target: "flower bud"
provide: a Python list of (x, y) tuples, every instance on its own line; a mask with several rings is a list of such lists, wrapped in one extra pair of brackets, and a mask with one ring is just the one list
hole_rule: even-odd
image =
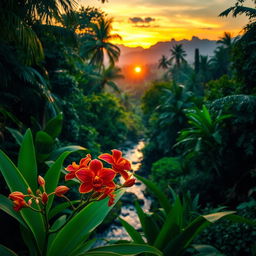
[(16, 191), (14, 193), (13, 191), (10, 195), (9, 193), (9, 198), (14, 201), (15, 200), (20, 200), (24, 199), (24, 194), (22, 192)]
[(62, 195), (65, 194), (68, 190), (69, 192), (69, 188), (65, 186), (58, 186), (55, 190), (55, 195), (60, 197), (64, 196)]
[(48, 196), (46, 192), (43, 192), (42, 197), (42, 203), (45, 204), (46, 204), (48, 200)]
[(123, 187), (130, 187), (134, 185), (136, 180), (137, 179), (134, 178), (126, 180), (124, 184), (123, 183)]
[(39, 175), (38, 178), (38, 184), (43, 187), (45, 186), (45, 181), (43, 177)]
[(35, 199), (36, 204), (39, 204), (39, 200), (37, 199)]
[(28, 201), (28, 202), (29, 207), (32, 203), (32, 199), (31, 197)]
[(27, 190), (28, 194), (32, 194), (32, 191), (30, 187), (29, 186)]

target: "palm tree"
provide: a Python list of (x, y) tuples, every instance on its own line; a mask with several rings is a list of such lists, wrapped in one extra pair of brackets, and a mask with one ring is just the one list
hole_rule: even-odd
[(185, 63), (186, 61), (184, 57), (187, 55), (183, 48), (182, 44), (176, 44), (178, 45), (174, 45), (171, 50), (171, 55), (172, 55), (170, 59), (169, 60), (170, 64), (173, 61), (175, 61), (176, 66), (179, 67), (180, 67), (180, 66), (182, 62)]
[(210, 75), (211, 65), (211, 60), (207, 57), (209, 56), (204, 56), (200, 55), (199, 66), (200, 74), (202, 82), (204, 83), (210, 80), (210, 77), (211, 73)]
[(101, 72), (99, 82), (99, 86), (100, 90), (103, 90), (106, 85), (118, 92), (120, 92), (120, 91), (117, 85), (114, 81), (114, 80), (119, 79), (125, 78), (124, 77), (121, 73), (121, 68), (111, 65), (106, 68), (103, 65), (103, 68)]
[(231, 48), (233, 42), (232, 38), (231, 33), (227, 32), (224, 32), (224, 36), (220, 38), (217, 42), (217, 43), (222, 45), (223, 46), (227, 48)]
[(159, 70), (160, 68), (164, 69), (168, 69), (169, 65), (169, 62), (166, 56), (164, 55), (163, 54), (160, 60), (159, 58), (159, 62), (158, 66)]
[(101, 16), (95, 23), (91, 24), (92, 33), (82, 38), (81, 55), (82, 57), (90, 59), (90, 64), (94, 65), (98, 65), (100, 70), (102, 68), (104, 61), (104, 54), (108, 55), (109, 64), (113, 66), (118, 59), (120, 55), (120, 49), (115, 45), (109, 42), (113, 39), (122, 39), (118, 34), (111, 34), (113, 18), (108, 19)]

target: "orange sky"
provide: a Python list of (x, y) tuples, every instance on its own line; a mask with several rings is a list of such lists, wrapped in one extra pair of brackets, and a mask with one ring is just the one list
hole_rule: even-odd
[[(170, 41), (173, 37), (177, 40), (186, 39), (190, 39), (193, 35), (200, 38), (217, 39), (223, 35), (224, 31), (230, 32), (235, 36), (240, 32), (243, 26), (247, 23), (248, 19), (243, 16), (236, 18), (229, 17), (223, 18), (218, 17), (219, 13), (233, 5), (237, 1), (231, 0), (212, 0), (208, 1), (198, 0), (115, 0), (109, 0), (103, 4), (98, 0), (80, 0), (78, 4), (85, 6), (90, 6), (99, 7), (108, 14), (108, 16), (114, 18), (113, 28), (113, 32), (119, 34), (124, 39), (113, 43), (120, 43), (124, 45), (132, 47), (140, 46), (147, 48), (155, 44), (160, 41)], [(251, 1), (247, 1), (247, 6)]]

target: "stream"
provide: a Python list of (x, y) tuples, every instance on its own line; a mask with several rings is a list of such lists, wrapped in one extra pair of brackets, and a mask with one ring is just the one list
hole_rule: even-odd
[[(121, 211), (120, 217), (122, 218), (135, 228), (137, 230), (141, 228), (141, 227), (134, 205), (134, 201), (127, 202), (127, 199), (123, 204)], [(132, 163), (132, 168), (135, 172), (139, 170), (140, 166), (140, 162), (143, 156), (141, 150), (144, 146), (144, 141), (140, 141), (135, 145), (122, 154), (127, 159)], [(106, 236), (108, 240), (131, 240), (128, 234), (124, 228), (120, 225), (114, 223), (109, 227), (105, 231), (101, 233), (99, 238), (106, 238)], [(136, 195), (139, 201), (142, 208), (145, 212), (149, 211), (151, 203), (151, 198), (145, 197), (143, 192), (146, 188), (144, 184), (137, 180), (134, 186), (127, 188), (126, 193), (132, 193)], [(125, 194), (122, 196), (125, 197)]]

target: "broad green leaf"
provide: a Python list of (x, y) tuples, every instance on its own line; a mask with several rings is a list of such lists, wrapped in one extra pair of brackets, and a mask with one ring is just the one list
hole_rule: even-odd
[(157, 197), (161, 206), (163, 207), (166, 212), (167, 215), (170, 209), (171, 209), (171, 205), (168, 199), (162, 190), (161, 190), (152, 182), (151, 181), (144, 178), (138, 175), (134, 175), (136, 178), (143, 182), (152, 193), (153, 194)]
[(38, 250), (36, 246), (36, 242), (34, 237), (31, 231), (26, 228), (26, 230), (21, 224), (20, 226), (20, 233), (24, 242), (28, 248), (29, 250), (29, 255), (31, 256), (35, 256), (39, 255), (39, 254)]
[(12, 128), (6, 127), (6, 128), (11, 134), (14, 138), (19, 146), (22, 144), (23, 139), (23, 135), (17, 130)]
[(71, 152), (79, 151), (80, 150), (84, 151), (87, 149), (85, 148), (80, 146), (74, 145), (69, 145), (71, 146), (67, 146), (59, 148), (55, 150), (51, 153), (49, 158), (52, 160), (54, 160), (61, 154), (64, 152), (68, 151)]
[(149, 220), (150, 217), (145, 213), (143, 211), (138, 202), (139, 201), (135, 201), (135, 206), (140, 222), (145, 236), (148, 244), (152, 244), (154, 243), (155, 235), (157, 234), (154, 234), (150, 231), (152, 231), (151, 227), (152, 228), (151, 222)]
[(82, 243), (81, 246), (77, 247), (79, 248), (77, 249), (72, 252), (70, 256), (75, 256), (83, 254), (92, 248), (95, 243), (98, 240), (95, 238), (93, 239), (92, 239), (88, 241)]
[(122, 225), (130, 236), (134, 242), (139, 244), (143, 244), (145, 243), (142, 237), (138, 231), (137, 232), (133, 226), (132, 226), (127, 222), (123, 219), (121, 218), (118, 219), (120, 220)]
[(122, 256), (122, 254), (115, 253), (111, 252), (103, 251), (101, 252), (87, 252), (83, 254), (75, 255), (78, 256)]
[(171, 240), (166, 246), (163, 251), (166, 255), (179, 256), (180, 254), (181, 256), (184, 251), (190, 244), (193, 240), (200, 232), (211, 224), (215, 222), (224, 217), (234, 213), (234, 211), (227, 211), (225, 212), (220, 212), (202, 216), (199, 216), (190, 223), (176, 238)]
[(48, 133), (42, 131), (38, 131), (36, 134), (35, 138), (35, 142), (36, 150), (37, 155), (48, 155), (52, 150), (54, 145), (54, 141), (51, 136), (47, 134)]
[(20, 148), (18, 159), (18, 168), (25, 179), (29, 185), (33, 192), (35, 192), (37, 188), (37, 167), (35, 151), (34, 147), (32, 134), (30, 129), (28, 129), (25, 134), (23, 140), (22, 144)]
[(0, 245), (0, 255), (7, 256), (19, 256), (17, 254), (10, 249), (6, 247), (1, 244)]
[[(70, 207), (70, 203), (68, 202), (63, 202), (65, 203), (61, 203), (57, 205), (57, 206), (50, 210), (49, 215), (48, 214), (49, 219), (50, 219), (67, 208)], [(74, 205), (79, 203), (81, 201), (79, 200), (74, 200), (70, 202)]]
[(170, 239), (171, 236), (173, 238), (179, 234), (182, 227), (183, 215), (183, 208), (181, 204), (180, 199), (179, 197), (176, 197), (172, 207), (170, 211), (166, 217), (166, 220), (161, 229), (154, 244), (154, 246), (160, 249), (162, 249), (165, 245)]
[(48, 121), (45, 128), (44, 129), (45, 132), (47, 133), (54, 139), (59, 136), (60, 132), (61, 133), (63, 121), (63, 117), (62, 112), (55, 117)]
[(54, 232), (60, 228), (65, 223), (67, 219), (67, 216), (65, 215), (63, 215), (59, 217), (53, 224), (50, 230), (50, 232)]
[[(0, 170), (11, 192), (18, 191), (23, 192), (21, 193), (26, 193), (29, 186), (27, 182), (21, 173), (13, 163), (4, 152), (0, 150)], [(42, 216), (38, 213), (31, 210), (32, 209), (25, 208), (20, 211), (20, 213), (36, 239), (37, 242), (40, 248), (43, 246), (45, 230), (44, 223)]]
[(161, 251), (160, 251), (156, 248), (148, 245), (142, 244), (137, 244), (133, 243), (127, 244), (128, 243), (125, 244), (113, 245), (95, 248), (89, 252), (98, 252), (102, 251), (107, 252), (107, 251), (117, 253), (123, 255), (136, 255), (142, 253), (149, 253), (155, 255), (161, 256), (163, 255)]
[(0, 209), (2, 210), (14, 218), (22, 225), (27, 229), (27, 227), (25, 223), (20, 214), (13, 209), (13, 204), (11, 200), (6, 197), (2, 195), (0, 195)]
[[(71, 152), (63, 152), (59, 157), (54, 163), (48, 170), (44, 178), (45, 180), (45, 188), (47, 193), (51, 193), (54, 192), (58, 184), (62, 167), (63, 163), (63, 162), (65, 159)], [(54, 199), (54, 195), (53, 195), (49, 197), (47, 204), (47, 210), (49, 211), (52, 205), (53, 199)]]
[[(98, 201), (91, 203), (74, 216), (64, 227), (63, 229), (58, 232), (55, 238), (50, 245), (47, 256), (67, 256), (79, 246), (86, 236), (92, 232), (99, 224), (101, 224), (104, 219), (108, 213), (114, 206), (108, 207), (107, 204), (108, 198), (100, 201)], [(115, 201), (116, 203), (124, 192), (124, 190), (119, 190), (116, 194)]]

